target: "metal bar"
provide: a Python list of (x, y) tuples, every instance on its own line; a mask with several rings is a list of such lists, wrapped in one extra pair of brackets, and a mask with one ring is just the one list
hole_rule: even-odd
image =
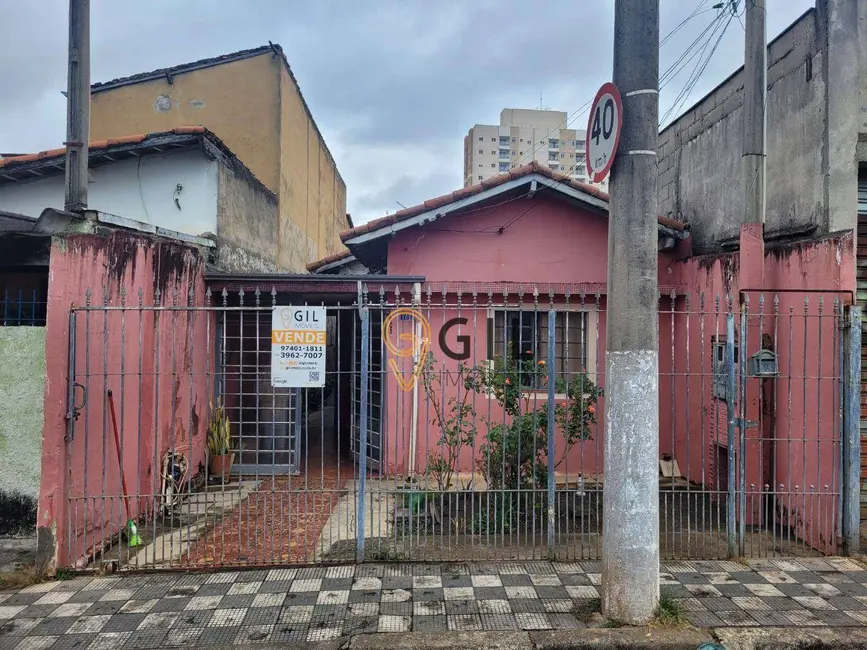
[(735, 515), (737, 494), (736, 489), (735, 441), (736, 437), (735, 432), (736, 424), (735, 401), (735, 337), (734, 314), (730, 312), (726, 314), (726, 365), (728, 374), (726, 388), (728, 463), (727, 531), (728, 549), (728, 557), (737, 557), (736, 521)]
[(368, 448), (368, 401), (370, 320), (369, 308), (365, 306), (361, 308), (361, 345), (360, 398), (359, 447), (359, 474), (357, 503), (356, 562), (364, 562), (365, 544), (365, 496)]
[(74, 427), (77, 416), (77, 409), (75, 405), (75, 363), (76, 341), (76, 314), (73, 310), (69, 312), (69, 339), (68, 362), (68, 382), (67, 405), (67, 432), (66, 437), (68, 442), (72, 442), (74, 438)]
[(845, 408), (843, 455), (844, 459), (843, 512), (843, 553), (851, 556), (860, 552), (860, 411), (862, 337), (861, 306), (850, 306), (848, 334), (846, 338), (847, 365), (845, 369), (844, 396)]
[(553, 559), (554, 555), (555, 535), (555, 478), (554, 474), (555, 466), (555, 447), (554, 443), (555, 429), (555, 361), (556, 312), (552, 309), (548, 314), (547, 376), (548, 380), (547, 403), (547, 457), (548, 471), (547, 479), (548, 501), (548, 555)]
[(738, 437), (739, 441), (737, 458), (738, 464), (738, 489), (739, 493), (738, 504), (739, 517), (738, 524), (738, 546), (740, 555), (744, 555), (745, 551), (746, 499), (746, 476), (745, 472), (746, 460), (746, 439), (748, 431), (746, 420), (747, 413), (746, 400), (747, 370), (746, 366), (748, 339), (747, 329), (748, 319), (749, 299), (747, 295), (741, 307), (741, 325), (739, 355), (740, 359), (739, 376), (739, 408), (740, 416), (738, 430)]

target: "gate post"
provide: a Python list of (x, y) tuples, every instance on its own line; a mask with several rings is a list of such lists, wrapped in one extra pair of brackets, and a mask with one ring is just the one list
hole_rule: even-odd
[(555, 478), (554, 474), (555, 466), (554, 458), (555, 454), (555, 385), (556, 377), (554, 368), (555, 364), (555, 340), (556, 330), (555, 326), (556, 314), (555, 310), (549, 310), (548, 315), (547, 375), (548, 379), (547, 392), (547, 463), (548, 467), (547, 476), (548, 506), (547, 538), (548, 556), (554, 560), (555, 526), (556, 506), (555, 508)]
[(842, 520), (843, 554), (852, 555), (860, 552), (860, 433), (861, 355), (862, 334), (861, 315), (861, 307), (854, 305), (849, 307), (848, 336), (844, 337), (845, 343), (845, 359), (843, 388), (844, 392), (843, 450), (843, 516)]
[(732, 558), (738, 556), (738, 550), (736, 530), (736, 500), (737, 496), (736, 485), (736, 461), (737, 455), (735, 449), (736, 438), (735, 434), (736, 424), (735, 399), (736, 386), (735, 375), (735, 338), (734, 313), (728, 312), (726, 319), (726, 366), (727, 370), (726, 387), (728, 465), (727, 470), (728, 480), (727, 511), (727, 535), (728, 557)]
[[(747, 447), (746, 440), (749, 426), (748, 419), (749, 412), (747, 406), (747, 353), (749, 340), (748, 329), (749, 295), (745, 295), (741, 308), (741, 320), (738, 375), (739, 382), (738, 399), (738, 435), (739, 441), (737, 457), (738, 473), (737, 489), (739, 490), (738, 499), (739, 503), (738, 512), (738, 548), (739, 556), (745, 556), (745, 543), (747, 514), (746, 483), (746, 459)], [(756, 340), (761, 341), (760, 331)]]
[(370, 331), (369, 308), (365, 306), (360, 309), (361, 321), (361, 358), (360, 381), (360, 403), (359, 444), (359, 476), (357, 500), (356, 533), (356, 562), (363, 562), (365, 550), (365, 495), (368, 449), (368, 400), (369, 378), (369, 349)]

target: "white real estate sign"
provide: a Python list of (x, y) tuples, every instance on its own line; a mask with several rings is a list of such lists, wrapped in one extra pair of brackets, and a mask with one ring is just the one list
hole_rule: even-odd
[(323, 387), (325, 383), (326, 331), (326, 307), (308, 307), (278, 306), (272, 310), (272, 326), (271, 383), (272, 387)]

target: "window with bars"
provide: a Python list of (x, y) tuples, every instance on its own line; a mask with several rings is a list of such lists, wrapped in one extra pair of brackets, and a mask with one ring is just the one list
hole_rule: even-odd
[[(488, 359), (509, 356), (517, 360), (535, 362), (548, 359), (548, 322), (549, 314), (545, 311), (521, 310), (498, 310), (488, 318)], [(555, 318), (554, 371), (558, 379), (587, 369), (587, 312), (557, 312)], [(542, 374), (528, 375), (524, 381), (525, 387), (537, 389), (542, 388)]]

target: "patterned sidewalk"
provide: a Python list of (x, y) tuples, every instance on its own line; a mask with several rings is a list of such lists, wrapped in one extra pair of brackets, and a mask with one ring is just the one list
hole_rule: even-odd
[[(109, 577), (78, 577), (0, 593), (0, 647), (19, 650), (202, 647), (237, 644), (310, 642), (374, 632), (409, 632), (577, 629), (586, 626), (599, 601), (600, 562), (425, 565), (369, 565), (188, 574), (171, 573)], [(867, 626), (867, 568), (845, 558), (797, 559), (790, 560), (665, 562), (662, 566), (661, 591), (678, 600), (689, 621), (697, 627), (756, 626)], [(604, 625), (597, 614), (591, 625)]]

